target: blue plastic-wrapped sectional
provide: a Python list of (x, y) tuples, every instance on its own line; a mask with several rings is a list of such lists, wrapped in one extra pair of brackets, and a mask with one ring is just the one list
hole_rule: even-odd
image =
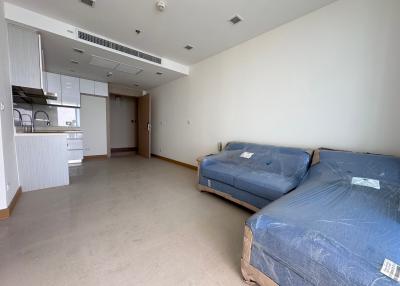
[(311, 160), (312, 151), (295, 148), (279, 147), (248, 143), (232, 142), (227, 144), (222, 153), (207, 156), (199, 159), (199, 190), (217, 194), (242, 205), (252, 210), (257, 211), (297, 187), (308, 170)]
[(315, 150), (311, 165), (311, 154), (305, 150), (243, 143), (229, 143), (221, 154), (208, 156), (199, 161), (199, 189), (220, 195), (256, 211), (262, 209), (246, 222), (241, 266), (243, 276), (247, 282), (254, 282), (263, 286), (284, 286), (313, 285), (333, 286), (340, 285), (370, 286), (374, 285), (393, 286), (400, 284), (400, 209), (400, 158), (389, 156), (326, 150)]
[[(322, 150), (319, 153), (319, 163), (312, 166), (303, 183), (292, 192), (275, 201), (250, 218), (246, 223), (242, 263), (242, 272), (246, 281), (254, 281), (261, 285), (322, 285), (326, 286), (349, 285), (373, 285), (392, 286), (399, 285), (400, 279), (400, 199), (400, 159), (389, 156)], [(386, 267), (386, 272), (381, 270)]]

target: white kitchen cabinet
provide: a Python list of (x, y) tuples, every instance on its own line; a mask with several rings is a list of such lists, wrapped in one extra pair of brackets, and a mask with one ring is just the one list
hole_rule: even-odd
[(80, 82), (79, 78), (77, 78), (69, 76), (61, 75), (62, 105), (67, 106), (80, 107)]
[(46, 101), (50, 104), (62, 105), (62, 99), (61, 80), (61, 75), (59, 74), (52, 73), (46, 72), (45, 75), (45, 84), (46, 82), (45, 89), (46, 91), (57, 95), (57, 100), (50, 100)]
[(108, 97), (108, 83), (106, 83), (95, 81), (95, 90), (94, 94), (98, 96), (101, 96)]
[(67, 134), (67, 138), (68, 162), (70, 164), (78, 164), (82, 163), (84, 153), (83, 140), (83, 134), (80, 132), (72, 132)]
[(91, 80), (83, 79), (81, 77), (80, 82), (80, 92), (81, 94), (85, 94), (94, 95), (95, 93), (95, 82)]
[(20, 182), (23, 192), (30, 191), (53, 187), (61, 186), (69, 184), (69, 177), (67, 145), (67, 135), (60, 133), (51, 133), (47, 134), (31, 133), (15, 134), (16, 149), (18, 164)]
[(83, 150), (68, 150), (68, 164), (71, 165), (77, 165), (82, 163), (83, 159)]
[(43, 88), (42, 71), (42, 55), (40, 37), (35, 31), (12, 24), (8, 24), (8, 32), (9, 52), (10, 58), (11, 80), (12, 85), (36, 88)]

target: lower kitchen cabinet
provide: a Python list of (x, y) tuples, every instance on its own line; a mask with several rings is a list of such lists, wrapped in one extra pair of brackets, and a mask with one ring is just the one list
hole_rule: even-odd
[(84, 147), (83, 149), (83, 133), (81, 132), (71, 132), (67, 133), (67, 144), (68, 158), (68, 162), (70, 165), (83, 163), (82, 162), (83, 158)]
[(69, 178), (68, 157), (66, 145), (67, 145), (67, 138), (66, 134), (60, 133), (38, 134), (40, 133), (26, 133), (24, 134), (16, 134), (15, 137), (19, 174), (21, 187), (24, 192), (66, 185), (69, 185)]

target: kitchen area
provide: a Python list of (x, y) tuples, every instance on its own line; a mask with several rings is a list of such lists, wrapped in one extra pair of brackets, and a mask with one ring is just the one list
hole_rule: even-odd
[(9, 71), (12, 90), (13, 120), (7, 124), (14, 132), (16, 161), (20, 186), (23, 192), (68, 185), (71, 177), (76, 175), (82, 168), (78, 166), (89, 159), (108, 159), (114, 153), (129, 151), (147, 158), (151, 158), (151, 96), (147, 91), (152, 88), (188, 75), (189, 67), (169, 59), (159, 57), (137, 49), (129, 45), (78, 26), (8, 3), (4, 3), (4, 12), (7, 34), (10, 66)]
[(40, 33), (28, 27), (9, 23), (8, 28), (10, 63), (10, 70), (13, 98), (13, 109), (15, 133), (16, 150), (20, 180), (23, 191), (30, 191), (59, 186), (68, 185), (70, 168), (82, 163), (84, 156), (84, 145), (85, 131), (82, 127), (81, 120), (81, 99), (82, 95), (103, 98), (108, 98), (108, 83), (81, 78), (57, 73), (47, 72), (45, 62), (45, 54)]

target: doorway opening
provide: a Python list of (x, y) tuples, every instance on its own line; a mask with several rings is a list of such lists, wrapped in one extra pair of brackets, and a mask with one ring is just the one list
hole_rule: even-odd
[(117, 156), (134, 154), (138, 154), (146, 158), (150, 158), (151, 148), (150, 149), (151, 140), (150, 136), (151, 130), (151, 103), (149, 95), (137, 97), (115, 94), (110, 94), (109, 101), (110, 127), (110, 150), (111, 156)]
[(111, 156), (125, 155), (132, 154), (137, 151), (138, 147), (138, 101), (136, 97), (112, 94), (110, 96), (110, 138)]

